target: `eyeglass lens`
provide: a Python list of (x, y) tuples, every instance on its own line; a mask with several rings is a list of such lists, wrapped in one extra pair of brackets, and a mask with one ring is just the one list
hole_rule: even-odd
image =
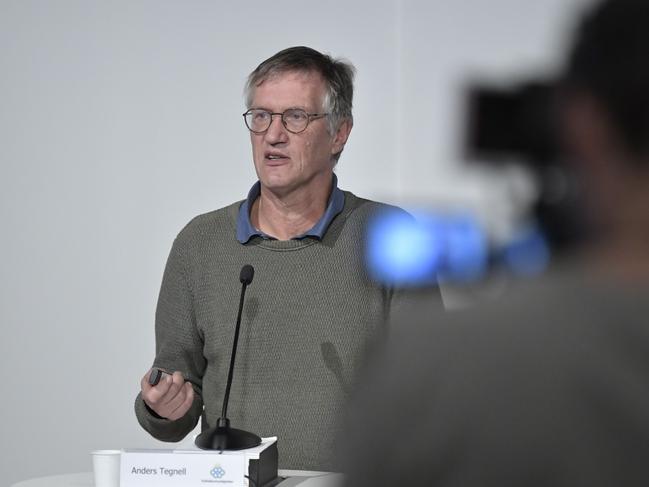
[[(287, 109), (281, 114), (282, 122), (289, 131), (297, 133), (305, 130), (309, 122), (309, 115), (304, 109)], [(250, 109), (245, 115), (246, 124), (251, 131), (256, 132), (265, 132), (270, 126), (272, 122), (272, 115), (278, 115), (265, 110), (257, 109)]]

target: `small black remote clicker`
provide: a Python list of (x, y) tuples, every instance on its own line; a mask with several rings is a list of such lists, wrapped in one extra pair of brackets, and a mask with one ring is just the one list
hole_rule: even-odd
[(155, 368), (153, 368), (149, 376), (149, 377), (148, 381), (151, 386), (154, 386), (158, 384), (163, 374), (163, 371), (159, 369)]

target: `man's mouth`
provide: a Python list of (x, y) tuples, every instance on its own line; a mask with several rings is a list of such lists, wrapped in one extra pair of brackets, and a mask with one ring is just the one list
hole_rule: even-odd
[(289, 158), (286, 155), (278, 153), (266, 153), (264, 158), (270, 161), (281, 161)]

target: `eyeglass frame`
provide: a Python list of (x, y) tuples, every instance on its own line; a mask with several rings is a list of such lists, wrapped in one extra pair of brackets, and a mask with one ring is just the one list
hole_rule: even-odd
[[(267, 132), (272, 124), (273, 120), (273, 116), (278, 115), (285, 129), (291, 133), (296, 134), (304, 132), (307, 128), (312, 120), (316, 120), (327, 116), (331, 113), (309, 113), (305, 110), (301, 108), (289, 108), (281, 112), (273, 112), (260, 108), (251, 108), (242, 114), (244, 122), (249, 131), (257, 135), (263, 134)], [(296, 132), (288, 128), (286, 121), (284, 119), (284, 114), (291, 110), (299, 110), (304, 112), (307, 116), (307, 122), (303, 130)], [(247, 121), (246, 116), (255, 110), (262, 111), (270, 115), (270, 121), (268, 127), (262, 131), (255, 131), (251, 129)]]

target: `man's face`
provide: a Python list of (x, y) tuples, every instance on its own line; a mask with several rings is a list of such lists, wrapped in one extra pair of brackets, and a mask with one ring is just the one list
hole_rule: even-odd
[[(312, 119), (304, 131), (296, 134), (290, 132), (283, 126), (280, 116), (274, 116), (270, 127), (264, 134), (251, 134), (251, 140), (256, 173), (263, 187), (282, 197), (293, 192), (329, 184), (334, 165), (332, 155), (342, 150), (351, 126), (347, 123), (333, 135), (327, 131), (327, 118)], [(290, 108), (300, 108), (310, 113), (321, 113), (325, 87), (324, 81), (318, 73), (288, 72), (271, 77), (255, 88), (251, 107), (281, 113)]]

